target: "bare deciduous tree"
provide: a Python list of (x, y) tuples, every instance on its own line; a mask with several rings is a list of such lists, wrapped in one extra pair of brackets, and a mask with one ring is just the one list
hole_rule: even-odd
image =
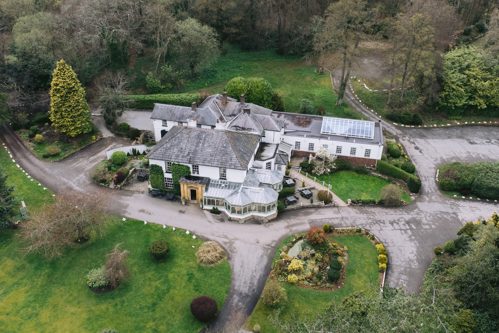
[(65, 248), (73, 244), (83, 242), (99, 232), (104, 220), (105, 201), (101, 196), (95, 195), (87, 195), (72, 193), (67, 193), (57, 197), (56, 202), (32, 214), (31, 219), (22, 225), (22, 237), (26, 243), (25, 251), (28, 253), (40, 253), (48, 258), (60, 256)]
[(119, 243), (113, 249), (107, 256), (105, 267), (106, 276), (112, 288), (115, 288), (130, 274), (126, 265), (126, 260), (129, 254), (128, 250), (122, 250)]

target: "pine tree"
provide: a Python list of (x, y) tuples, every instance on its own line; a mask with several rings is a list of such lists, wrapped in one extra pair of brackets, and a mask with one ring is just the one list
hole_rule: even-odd
[(66, 64), (64, 60), (60, 59), (57, 63), (53, 73), (50, 92), (51, 99), (49, 116), (53, 127), (60, 132), (70, 137), (75, 137), (82, 134), (90, 132), (92, 128), (90, 110), (85, 98), (85, 91), (78, 79), (76, 74), (70, 65)]
[(0, 169), (0, 229), (10, 225), (10, 219), (14, 213), (15, 205), (15, 200), (13, 196), (12, 197), (13, 188), (6, 184), (6, 177)]

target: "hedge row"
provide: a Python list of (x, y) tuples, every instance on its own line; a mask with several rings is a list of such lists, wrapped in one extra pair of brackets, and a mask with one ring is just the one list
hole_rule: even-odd
[(380, 173), (387, 176), (402, 180), (407, 183), (409, 190), (413, 193), (419, 193), (421, 186), (421, 182), (418, 177), (407, 172), (385, 161), (381, 160), (377, 162), (376, 170)]
[(200, 94), (196, 93), (181, 93), (179, 94), (161, 94), (139, 95), (127, 95), (126, 98), (128, 102), (128, 106), (131, 108), (140, 109), (154, 109), (154, 103), (159, 103), (176, 105), (185, 106), (191, 106), (193, 101), (199, 104), (202, 102), (202, 98)]
[(445, 191), (456, 191), (464, 195), (474, 195), (481, 198), (495, 200), (499, 199), (499, 163), (487, 162), (482, 163), (468, 164), (456, 162), (454, 163), (444, 165), (440, 168), (439, 183), (440, 188)]

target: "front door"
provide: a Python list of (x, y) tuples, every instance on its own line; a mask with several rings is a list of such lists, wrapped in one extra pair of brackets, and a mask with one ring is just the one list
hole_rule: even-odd
[(190, 198), (192, 201), (196, 201), (197, 199), (197, 195), (195, 194), (197, 194), (195, 189), (190, 189)]

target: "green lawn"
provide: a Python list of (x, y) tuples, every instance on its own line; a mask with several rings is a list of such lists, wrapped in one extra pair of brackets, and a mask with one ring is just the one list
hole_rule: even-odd
[[(382, 188), (391, 183), (390, 181), (379, 177), (368, 174), (362, 174), (352, 171), (339, 171), (333, 173), (317, 177), (319, 181), (323, 181), (328, 184), (331, 184), (333, 192), (339, 196), (342, 200), (347, 201), (348, 199), (379, 200)], [(408, 203), (411, 201), (410, 195), (405, 191), (403, 191), (402, 200)]]
[[(16, 132), (21, 138), (25, 144), (39, 159), (51, 161), (57, 161), (61, 160), (78, 151), (91, 144), (97, 140), (97, 136), (95, 133), (85, 134), (80, 136), (76, 138), (70, 139), (67, 142), (63, 141), (48, 142), (38, 143), (33, 142), (28, 136), (28, 130), (20, 130)], [(60, 153), (54, 156), (46, 156), (48, 146), (54, 146), (60, 148)]]
[(43, 185), (40, 186), (37, 180), (30, 181), (27, 176), (23, 173), (21, 171), (11, 159), (3, 146), (0, 149), (0, 168), (7, 176), (7, 183), (15, 188), (14, 194), (18, 201), (24, 200), (29, 210), (38, 208), (52, 200), (52, 195), (50, 191), (43, 189)]
[(317, 74), (313, 65), (308, 64), (300, 58), (292, 56), (281, 56), (272, 51), (243, 52), (232, 46), (225, 55), (221, 56), (213, 67), (202, 74), (196, 80), (188, 82), (184, 90), (190, 92), (202, 90), (211, 93), (221, 93), (225, 85), (231, 78), (238, 76), (252, 77), (253, 76), (265, 78), (272, 84), (273, 88), (282, 95), (286, 111), (291, 112), (298, 112), (300, 100), (304, 98), (311, 99), (316, 107), (325, 107), (327, 114), (341, 117), (360, 118), (358, 114), (345, 105), (339, 107), (335, 107), (336, 97), (332, 90), (329, 74)]
[[(21, 252), (22, 245), (16, 233), (12, 231), (0, 234), (0, 286), (0, 326), (4, 332), (99, 332), (105, 328), (113, 328), (120, 332), (197, 332), (204, 326), (190, 314), (190, 300), (201, 295), (210, 295), (222, 307), (230, 287), (231, 279), (230, 267), (227, 261), (213, 268), (200, 267), (196, 261), (195, 252), (202, 242), (181, 231), (166, 230), (157, 225), (145, 225), (139, 222), (121, 222), (116, 220), (108, 223), (106, 232), (101, 238), (67, 251), (61, 258), (50, 261), (35, 255), (25, 257)], [(85, 278), (87, 271), (103, 264), (107, 253), (118, 243), (130, 252), (128, 262), (131, 275), (129, 280), (113, 291), (103, 294), (95, 294), (86, 287)], [(152, 241), (164, 237), (170, 244), (170, 253), (166, 262), (158, 264), (151, 259), (147, 248)]]
[[(288, 301), (280, 310), (280, 320), (290, 321), (305, 320), (312, 320), (318, 315), (322, 314), (329, 305), (338, 305), (345, 297), (362, 290), (371, 291), (379, 289), (379, 278), (377, 258), (377, 253), (375, 247), (365, 236), (357, 235), (340, 235), (333, 237), (335, 241), (347, 246), (349, 259), (346, 269), (346, 278), (344, 286), (340, 289), (333, 291), (322, 291), (294, 286), (287, 283), (282, 283), (287, 291)], [(261, 326), (262, 332), (269, 333), (276, 333), (280, 331), (272, 324), (270, 316), (275, 315), (274, 311), (266, 307), (261, 301), (257, 305), (247, 322), (246, 327), (250, 329), (257, 323)]]

